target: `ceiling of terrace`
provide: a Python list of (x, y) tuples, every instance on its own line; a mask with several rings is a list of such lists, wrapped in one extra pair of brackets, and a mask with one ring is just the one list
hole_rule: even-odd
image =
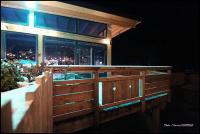
[[(128, 29), (135, 28), (138, 23), (139, 25), (140, 21), (133, 19), (131, 19), (115, 15), (87, 8), (64, 3), (55, 1), (37, 1), (36, 11), (48, 13), (65, 16), (74, 17), (87, 20), (105, 23), (110, 25), (111, 34), (111, 38), (112, 38), (128, 30)], [(4, 6), (11, 7), (25, 9), (27, 8), (23, 2), (25, 1), (2, 1), (0, 6)], [(94, 32), (99, 30), (94, 30), (100, 27), (93, 28), (95, 29), (90, 29), (90, 26), (86, 26), (85, 29), (81, 29), (84, 30), (89, 30), (89, 32)], [(19, 16), (15, 15), (12, 17), (21, 17)]]

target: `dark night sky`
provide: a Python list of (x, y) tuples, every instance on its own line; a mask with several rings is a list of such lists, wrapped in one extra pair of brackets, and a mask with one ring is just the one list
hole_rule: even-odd
[(142, 23), (138, 25), (136, 29), (130, 30), (114, 38), (112, 42), (112, 64), (115, 65), (172, 65), (174, 68), (174, 70), (183, 70), (188, 69), (199, 70), (199, 37), (198, 39), (199, 21), (198, 19), (199, 15), (199, 11), (198, 2), (193, 0), (161, 0), (163, 1), (155, 0), (148, 1), (140, 0), (106, 0), (96, 1), (88, 0), (86, 1), (70, 1), (66, 2), (69, 3), (94, 9), (126, 17), (139, 19), (142, 18)]

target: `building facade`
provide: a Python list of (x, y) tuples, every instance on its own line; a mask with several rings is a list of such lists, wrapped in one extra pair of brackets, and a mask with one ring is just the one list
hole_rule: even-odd
[(47, 63), (47, 65), (111, 65), (111, 42), (112, 38), (126, 31), (131, 28), (133, 28), (139, 23), (139, 21), (126, 18), (102, 12), (69, 4), (53, 1), (2, 1), (1, 4), (1, 59), (16, 60), (24, 64), (28, 63), (35, 64), (39, 64), (43, 62)]

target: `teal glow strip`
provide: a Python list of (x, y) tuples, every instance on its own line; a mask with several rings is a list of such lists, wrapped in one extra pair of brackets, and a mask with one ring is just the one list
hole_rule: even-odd
[(32, 11), (30, 11), (29, 16), (29, 26), (33, 28), (34, 26), (34, 12)]
[(123, 107), (132, 105), (140, 102), (140, 100), (136, 100), (138, 101), (135, 101), (123, 104), (119, 105), (119, 107)]
[(99, 105), (102, 105), (102, 82), (100, 82), (98, 83), (99, 95)]
[(145, 102), (146, 101), (154, 99), (167, 95), (169, 93), (164, 93), (162, 94), (161, 94), (149, 97), (145, 98)]
[(139, 79), (139, 97), (142, 97), (143, 96), (142, 87), (143, 89), (142, 85), (142, 81), (143, 80)]
[(103, 110), (106, 111), (114, 110), (115, 109), (128, 106), (136, 104), (140, 102), (140, 100), (136, 100), (138, 101), (129, 102), (124, 104), (121, 104), (117, 106), (113, 106), (108, 108), (104, 108)]

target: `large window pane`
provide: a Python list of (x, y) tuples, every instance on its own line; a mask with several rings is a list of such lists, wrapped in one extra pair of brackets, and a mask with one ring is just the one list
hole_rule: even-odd
[(93, 64), (96, 65), (106, 65), (106, 57), (107, 59), (106, 54), (106, 46), (100, 45), (102, 46), (98, 45), (96, 46), (94, 46), (93, 49)]
[(1, 21), (3, 21), (11, 23), (15, 23), (24, 25), (28, 25), (28, 19), (29, 11), (27, 10), (17, 9), (13, 8), (1, 7)]
[(75, 33), (76, 31), (76, 23), (75, 19), (62, 16), (55, 15), (44, 13), (35, 12), (36, 19), (35, 22), (35, 26), (38, 27), (51, 29), (64, 32), (70, 32)]
[(90, 43), (82, 42), (79, 41), (78, 44), (78, 49), (77, 47), (78, 55), (77, 54), (79, 61), (79, 65), (91, 65), (92, 64), (91, 61), (91, 57), (92, 59), (91, 53), (92, 49)]
[(16, 60), (23, 64), (31, 64), (35, 65), (36, 63), (36, 47), (37, 45), (36, 36), (34, 35), (19, 33), (15, 33), (11, 32), (13, 33), (7, 33), (5, 34), (6, 46), (6, 59), (11, 60)]
[(44, 40), (44, 46), (45, 54), (44, 61), (49, 65), (73, 65), (74, 63), (74, 57), (75, 41), (71, 40), (64, 39), (58, 38), (49, 37), (45, 37)]
[(94, 22), (85, 20), (78, 20), (78, 34), (89, 35), (89, 36), (100, 37), (106, 37), (106, 32), (107, 26), (106, 24)]

